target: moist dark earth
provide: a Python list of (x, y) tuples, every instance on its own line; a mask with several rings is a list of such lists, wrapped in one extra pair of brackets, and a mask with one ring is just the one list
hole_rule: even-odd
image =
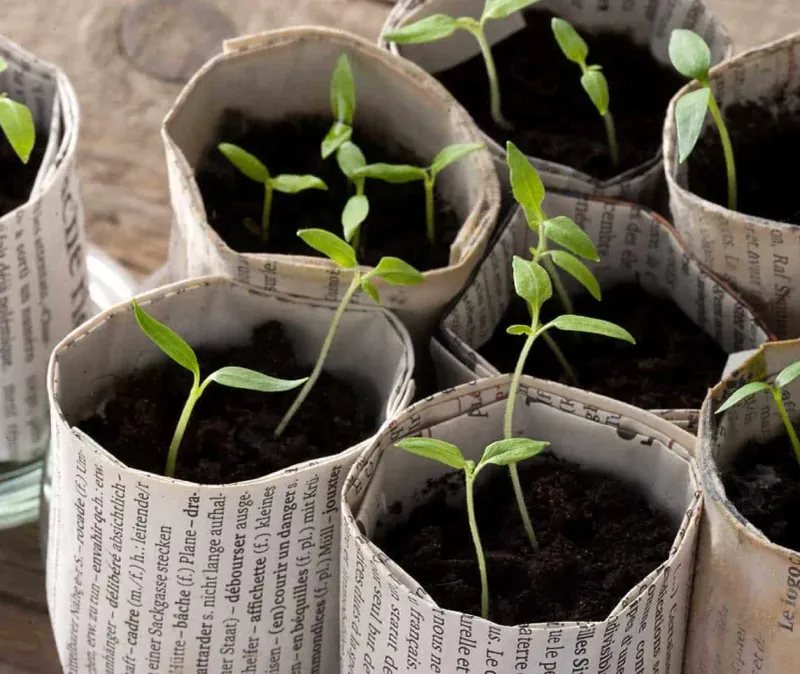
[[(298, 389), (280, 393), (260, 393), (210, 384), (197, 404), (179, 451), (175, 477), (203, 484), (222, 484), (257, 478), (301, 462), (338, 453), (369, 437), (376, 429), (377, 415), (370, 402), (369, 391), (323, 372), (314, 388), (279, 440), (274, 439), (273, 432), (298, 393)], [(97, 413), (77, 425), (127, 466), (158, 474), (164, 473), (168, 448), (191, 385), (191, 374), (171, 360), (120, 381), (116, 386), (113, 395)], [(293, 379), (309, 376), (312, 364), (298, 365), (292, 347), (279, 323), (270, 322), (254, 330), (250, 344), (227, 350), (197, 350), (202, 378), (221, 367), (233, 365), (255, 369), (271, 376)]]
[[(614, 322), (629, 331), (636, 340), (636, 344), (594, 335), (549, 331), (579, 376), (579, 387), (647, 409), (695, 409), (700, 407), (708, 389), (720, 380), (727, 356), (718, 344), (698, 327), (669, 300), (649, 295), (637, 285), (625, 284), (604, 291), (602, 301), (598, 302), (587, 294), (574, 298), (574, 313)], [(527, 306), (515, 296), (491, 339), (478, 351), (502, 373), (513, 372), (523, 343), (523, 337), (508, 335), (504, 328), (514, 323), (530, 324)], [(526, 363), (525, 373), (573, 385), (544, 341), (537, 340)], [(555, 296), (545, 306), (545, 310), (563, 312)]]
[[(534, 554), (524, 533), (506, 469), (493, 471), (485, 483), (477, 488), (475, 505), (479, 530), (486, 555), (489, 584), (490, 619), (506, 625), (554, 621), (602, 621), (629, 590), (667, 559), (676, 531), (665, 515), (652, 511), (643, 495), (613, 477), (583, 470), (574, 464), (547, 455), (519, 464), (522, 486), (541, 549)], [(445, 499), (464, 478), (454, 473), (428, 487), (429, 500), (411, 512), (408, 520), (377, 539), (376, 544), (426, 589), (441, 607), (480, 616), (480, 579), (464, 506), (449, 506)]]
[(480, 55), (435, 75), (467, 109), (481, 128), (502, 145), (511, 140), (527, 154), (573, 167), (599, 179), (606, 179), (654, 159), (660, 150), (664, 120), (669, 101), (685, 82), (671, 67), (657, 62), (645, 45), (636, 45), (624, 33), (580, 31), (589, 46), (588, 63), (601, 65), (609, 85), (611, 113), (615, 121), (620, 149), (620, 165), (615, 167), (610, 159), (604, 122), (581, 86), (579, 66), (567, 60), (557, 45), (550, 25), (552, 13), (539, 11), (524, 12), (526, 27), (494, 46), (492, 50), (498, 71), (504, 116), (515, 127), (510, 133), (494, 124), (489, 109), (489, 89), (484, 62)]
[(30, 158), (27, 164), (23, 164), (14, 152), (3, 133), (0, 133), (0, 175), (2, 179), (0, 183), (0, 217), (13, 210), (28, 201), (34, 183), (43, 157), (47, 142), (46, 135), (37, 130), (36, 142)]
[[(320, 158), (320, 145), (331, 124), (331, 118), (300, 116), (273, 123), (260, 122), (228, 110), (223, 116), (215, 143), (207, 148), (198, 165), (196, 179), (204, 201), (209, 223), (233, 250), (244, 253), (272, 253), (302, 255), (319, 255), (297, 236), (296, 231), (306, 228), (323, 228), (343, 237), (341, 213), (353, 189), (339, 167), (335, 157)], [(391, 184), (368, 179), (365, 192), (370, 202), (370, 214), (362, 226), (359, 259), (361, 263), (373, 266), (385, 255), (399, 257), (421, 271), (448, 266), (451, 246), (461, 224), (456, 213), (437, 191), (435, 202), (436, 242), (430, 246), (426, 233), (425, 202), (423, 183)], [(263, 186), (242, 175), (216, 148), (219, 142), (233, 143), (260, 159), (272, 174), (314, 174), (326, 183), (328, 190), (308, 190), (295, 195), (274, 193), (268, 244), (264, 245), (260, 237), (250, 232), (243, 223), (250, 218), (260, 225), (264, 194)], [(410, 164), (423, 167), (429, 165), (434, 157), (419, 157), (389, 140), (356, 125), (353, 140), (363, 152), (368, 163)]]

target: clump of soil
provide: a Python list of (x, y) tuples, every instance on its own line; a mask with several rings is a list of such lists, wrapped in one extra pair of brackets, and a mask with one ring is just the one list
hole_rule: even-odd
[(47, 136), (37, 129), (37, 138), (32, 152), (27, 164), (23, 164), (12, 148), (5, 135), (0, 132), (0, 175), (2, 179), (0, 183), (0, 218), (28, 201), (42, 161), (47, 143)]

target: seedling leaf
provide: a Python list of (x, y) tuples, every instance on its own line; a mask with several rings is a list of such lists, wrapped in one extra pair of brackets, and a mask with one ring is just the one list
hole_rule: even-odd
[(207, 377), (206, 381), (212, 381), (228, 387), (264, 392), (279, 392), (292, 390), (303, 384), (308, 378), (289, 380), (271, 377), (251, 369), (233, 366), (221, 368)]
[(340, 148), (343, 144), (350, 140), (352, 136), (352, 127), (348, 124), (343, 123), (336, 121), (331, 127), (326, 136), (323, 140), (321, 146), (321, 154), (322, 158), (327, 158)]
[(512, 263), (514, 284), (516, 293), (530, 304), (533, 308), (538, 309), (552, 296), (552, 285), (549, 275), (538, 263), (524, 259), (518, 256), (514, 256)]
[(788, 385), (800, 376), (800, 360), (784, 368), (777, 376), (775, 380), (775, 386), (780, 389), (781, 389)]
[(365, 195), (353, 195), (348, 200), (342, 212), (341, 220), (343, 227), (345, 239), (348, 243), (352, 241), (360, 226), (369, 214), (369, 201)]
[(510, 175), (510, 180), (514, 197), (524, 210), (528, 223), (537, 228), (543, 217), (541, 206), (545, 196), (545, 190), (538, 173), (525, 156), (510, 140), (507, 144), (507, 159)]
[(589, 69), (581, 76), (581, 83), (584, 89), (601, 115), (605, 115), (608, 111), (609, 103), (609, 91), (606, 79), (602, 72), (598, 70)]
[(415, 437), (413, 438), (404, 438), (395, 443), (396, 447), (417, 455), (434, 460), (455, 469), (464, 469), (466, 464), (465, 460), (459, 448), (451, 443), (431, 438)]
[(689, 156), (695, 147), (703, 128), (710, 101), (711, 91), (706, 86), (697, 90), (687, 93), (677, 101), (675, 109), (675, 118), (677, 129), (679, 153), (679, 162), (683, 163)]
[(337, 153), (337, 162), (343, 174), (353, 181), (353, 175), (356, 170), (365, 167), (367, 164), (363, 153), (355, 143), (351, 142), (344, 142), (339, 149)]
[(435, 41), (452, 35), (459, 27), (455, 19), (445, 14), (435, 14), (393, 31), (384, 35), (385, 39), (400, 44), (414, 44)]
[(374, 163), (355, 170), (352, 174), (351, 179), (364, 178), (371, 178), (381, 180), (385, 182), (398, 184), (411, 182), (425, 179), (426, 173), (424, 169), (409, 165), (397, 165), (382, 163)]
[(348, 243), (332, 233), (321, 229), (304, 229), (297, 232), (298, 236), (311, 247), (325, 255), (340, 266), (347, 269), (357, 267), (357, 262), (356, 255), (354, 249)]
[(4, 72), (7, 68), (7, 63), (1, 56), (0, 58), (0, 73)]
[(269, 172), (264, 164), (253, 155), (247, 152), (238, 146), (228, 143), (219, 143), (218, 148), (234, 166), (243, 174), (250, 179), (257, 182), (264, 183), (270, 178)]
[(530, 326), (518, 324), (514, 324), (506, 327), (506, 332), (511, 335), (515, 335), (519, 336), (522, 335), (527, 336), (531, 335), (533, 331)]
[(586, 43), (570, 23), (560, 18), (554, 17), (551, 22), (551, 27), (557, 42), (561, 50), (568, 59), (577, 64), (584, 64), (588, 54), (588, 47)]
[(323, 180), (311, 175), (303, 175), (283, 174), (277, 176), (271, 180), (271, 186), (275, 191), (288, 194), (295, 194), (310, 189), (327, 190), (327, 186)]
[(583, 264), (580, 260), (570, 253), (562, 251), (553, 251), (551, 255), (553, 262), (572, 276), (584, 286), (597, 301), (601, 300), (601, 290), (598, 282), (586, 265)]
[(671, 62), (678, 72), (689, 78), (698, 80), (702, 82), (707, 80), (711, 63), (711, 52), (703, 38), (693, 31), (684, 29), (674, 29), (671, 35), (668, 49)]
[(197, 383), (200, 376), (200, 370), (197, 358), (191, 346), (176, 333), (143, 310), (134, 298), (132, 303), (136, 320), (139, 326), (146, 336), (163, 352), (170, 358), (193, 374)]
[(380, 296), (378, 291), (372, 283), (368, 280), (365, 279), (361, 281), (361, 286), (364, 291), (371, 297), (376, 304), (380, 304)]
[(522, 461), (540, 454), (551, 443), (521, 438), (511, 438), (494, 442), (487, 446), (480, 461), (479, 465), (492, 464), (500, 466), (504, 466)]
[(337, 121), (352, 125), (356, 104), (356, 96), (354, 82), (349, 60), (346, 54), (341, 54), (333, 71), (331, 82), (331, 103), (333, 115)]
[(486, 0), (482, 16), (482, 21), (488, 19), (500, 19), (505, 18), (518, 11), (538, 2), (540, 0)]
[(5, 134), (12, 148), (22, 162), (27, 163), (33, 148), (35, 140), (35, 125), (29, 108), (23, 104), (4, 96), (0, 100), (0, 126)]
[(566, 216), (558, 216), (546, 220), (543, 224), (544, 236), (574, 254), (592, 261), (599, 261), (600, 257), (590, 237), (576, 223)]
[(415, 285), (424, 282), (424, 277), (418, 270), (397, 257), (386, 256), (381, 258), (378, 264), (375, 268), (369, 275), (378, 276), (388, 283), (398, 285)]
[(566, 331), (590, 333), (622, 340), (635, 344), (635, 340), (627, 330), (611, 322), (584, 316), (567, 314), (558, 317), (549, 323), (547, 327), (555, 327), (561, 330)]
[(444, 148), (437, 154), (432, 163), (430, 169), (431, 174), (435, 177), (438, 173), (451, 164), (471, 153), (482, 149), (486, 146), (478, 142), (470, 144), (458, 144), (450, 145)]
[(742, 400), (753, 395), (759, 391), (770, 390), (771, 387), (766, 382), (750, 382), (737, 390), (714, 412), (717, 414), (723, 412), (735, 405)]

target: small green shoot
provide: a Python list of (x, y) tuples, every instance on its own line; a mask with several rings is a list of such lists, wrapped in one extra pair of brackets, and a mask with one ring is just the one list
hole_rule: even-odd
[(260, 227), (248, 220), (245, 224), (249, 231), (260, 238), (263, 243), (267, 244), (269, 233), (270, 217), (274, 192), (289, 194), (295, 194), (310, 189), (327, 190), (327, 186), (320, 178), (310, 175), (281, 174), (273, 177), (263, 163), (258, 159), (238, 146), (228, 143), (219, 143), (218, 149), (245, 177), (264, 185), (264, 200)]
[(588, 46), (571, 24), (560, 18), (553, 18), (551, 22), (552, 31), (561, 50), (567, 59), (577, 64), (582, 72), (581, 84), (604, 121), (606, 130), (611, 159), (614, 166), (619, 166), (619, 150), (614, 122), (609, 107), (609, 89), (607, 81), (600, 65), (587, 65), (586, 60), (588, 56)]
[(397, 184), (421, 181), (424, 187), (427, 237), (430, 244), (434, 244), (436, 240), (434, 198), (436, 178), (442, 170), (471, 153), (485, 148), (484, 144), (477, 143), (469, 144), (456, 144), (445, 147), (436, 156), (429, 167), (423, 168), (410, 165), (378, 163), (366, 165), (352, 171), (352, 179), (377, 179), (385, 182)]
[(349, 61), (347, 54), (341, 54), (333, 71), (330, 87), (331, 105), (334, 121), (321, 145), (321, 158), (328, 158), (341, 147), (343, 143), (351, 140), (352, 134), (352, 126), (356, 105), (356, 97), (354, 81)]
[(369, 202), (365, 192), (366, 178), (356, 175), (356, 171), (360, 170), (367, 166), (366, 160), (361, 150), (353, 142), (348, 140), (341, 145), (337, 152), (337, 161), (341, 171), (350, 181), (354, 187), (355, 193), (349, 197), (342, 212), (341, 222), (345, 236), (345, 240), (351, 243), (355, 249), (359, 250), (360, 230), (361, 226), (369, 214)]
[(729, 409), (743, 400), (761, 391), (769, 391), (777, 408), (790, 440), (796, 459), (800, 464), (800, 442), (782, 400), (782, 390), (800, 376), (800, 361), (796, 361), (785, 368), (775, 377), (774, 384), (763, 382), (749, 382), (731, 394), (715, 413), (719, 414)]
[(355, 249), (346, 241), (331, 232), (320, 229), (304, 229), (297, 232), (298, 236), (312, 248), (326, 256), (338, 267), (343, 270), (352, 271), (352, 281), (343, 296), (335, 312), (312, 373), (276, 429), (274, 437), (279, 437), (303, 403), (321, 374), (326, 358), (331, 347), (340, 321), (345, 310), (356, 291), (360, 289), (367, 293), (377, 305), (380, 301), (379, 293), (372, 281), (377, 277), (392, 285), (416, 285), (424, 281), (424, 276), (410, 265), (398, 258), (389, 256), (381, 258), (376, 267), (365, 273), (359, 267)]
[(168, 452), (165, 474), (168, 478), (174, 475), (179, 448), (195, 406), (207, 387), (213, 382), (227, 387), (266, 392), (279, 392), (292, 390), (303, 384), (308, 379), (287, 380), (271, 377), (250, 369), (232, 366), (219, 369), (208, 376), (201, 382), (200, 368), (196, 355), (191, 347), (177, 334), (144, 311), (134, 298), (132, 302), (136, 320), (143, 333), (167, 356), (193, 374), (193, 383), (186, 402), (180, 416)]
[[(0, 96), (0, 126), (14, 152), (24, 164), (28, 164), (35, 142), (36, 131), (32, 115), (28, 107), (23, 104), (13, 100), (4, 91)], [(7, 69), (7, 62), (0, 56), (0, 74)]]
[(464, 471), (466, 487), (466, 502), (468, 522), (476, 553), (480, 575), (481, 589), (481, 617), (488, 619), (489, 596), (487, 572), (485, 558), (481, 542), (475, 514), (474, 495), (474, 483), (481, 470), (491, 464), (499, 466), (514, 466), (521, 461), (539, 455), (550, 443), (520, 438), (505, 439), (490, 444), (486, 447), (480, 460), (476, 465), (474, 461), (466, 460), (458, 447), (445, 441), (421, 437), (412, 437), (399, 440), (395, 446), (406, 451), (441, 463), (455, 469)]
[(454, 18), (444, 14), (435, 14), (385, 34), (385, 39), (400, 44), (414, 44), (431, 42), (450, 36), (459, 29), (467, 31), (477, 40), (485, 63), (490, 89), (490, 109), (492, 118), (498, 127), (508, 130), (513, 127), (502, 115), (500, 87), (495, 64), (485, 32), (486, 21), (503, 19), (518, 11), (534, 4), (540, 0), (486, 0), (481, 17), (477, 20), (471, 17)]
[(700, 88), (683, 95), (676, 103), (675, 113), (680, 163), (685, 162), (692, 152), (702, 131), (706, 117), (709, 110), (715, 123), (721, 140), (726, 168), (728, 188), (728, 208), (735, 211), (737, 207), (737, 180), (733, 149), (730, 137), (721, 112), (712, 91), (709, 79), (709, 72), (711, 65), (711, 51), (701, 36), (692, 31), (684, 29), (674, 29), (671, 35), (669, 46), (669, 53), (673, 66), (681, 74), (700, 83)]

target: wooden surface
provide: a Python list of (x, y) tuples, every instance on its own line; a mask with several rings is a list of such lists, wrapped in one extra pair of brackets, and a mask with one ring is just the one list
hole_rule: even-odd
[[(125, 4), (124, 0), (3, 0), (0, 15), (0, 32), (64, 68), (75, 85), (83, 111), (79, 157), (89, 236), (140, 277), (156, 269), (166, 258), (170, 211), (159, 129), (161, 121), (181, 86), (145, 75), (119, 50), (118, 26)], [(38, 674), (60, 672), (47, 616), (43, 568), (35, 524), (0, 532), (0, 674)], [(341, 27), (374, 38), (389, 7), (385, 2), (370, 0), (216, 0), (215, 6), (225, 12), (238, 34), (292, 25), (313, 23)], [(731, 32), (739, 50), (800, 29), (800, 0), (772, 0), (764, 4), (753, 0), (708, 0)], [(150, 0), (154, 8), (140, 41), (140, 61), (181, 58), (202, 38), (204, 29), (173, 8), (188, 0)]]

